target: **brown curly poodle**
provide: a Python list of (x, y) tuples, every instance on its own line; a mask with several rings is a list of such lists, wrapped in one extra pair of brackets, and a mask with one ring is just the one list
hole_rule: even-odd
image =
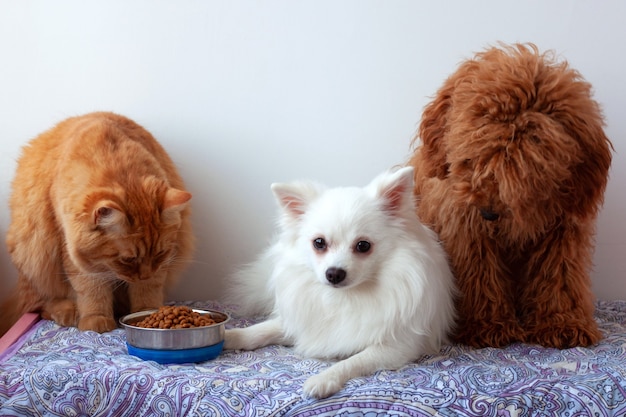
[(514, 44), (490, 48), (463, 63), (446, 81), (425, 109), (418, 131), (412, 143), (415, 148), (408, 163), (414, 167), (420, 217), (438, 233), (448, 252), (460, 289), (456, 341), (477, 347), (500, 347), (518, 341), (559, 348), (590, 345), (599, 341), (601, 334), (593, 318), (594, 305), (590, 282), (596, 218), (602, 203), (613, 149), (603, 130), (603, 118), (599, 106), (591, 97), (591, 86), (565, 62), (557, 62), (552, 52), (540, 53), (533, 44)]

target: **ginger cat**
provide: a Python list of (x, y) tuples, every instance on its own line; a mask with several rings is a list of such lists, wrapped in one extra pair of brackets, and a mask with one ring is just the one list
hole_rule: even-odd
[(184, 190), (184, 184), (169, 156), (151, 134), (128, 118), (111, 113), (100, 112), (67, 119), (34, 139), (24, 148), (18, 163), (10, 197), (11, 221), (7, 235), (7, 247), (19, 274), (15, 294), (4, 302), (0, 311), (0, 335), (4, 334), (24, 312), (35, 311), (63, 326), (77, 326), (80, 330), (110, 331), (116, 327), (115, 315), (158, 307), (163, 304), (165, 289), (182, 271), (192, 256), (193, 246), (189, 202), (191, 194)]

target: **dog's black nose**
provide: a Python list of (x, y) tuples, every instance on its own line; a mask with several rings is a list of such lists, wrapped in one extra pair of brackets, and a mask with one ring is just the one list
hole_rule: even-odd
[(341, 268), (331, 267), (326, 270), (326, 279), (332, 284), (337, 284), (341, 282), (345, 279), (347, 274), (345, 270)]
[(488, 221), (494, 221), (498, 219), (499, 218), (499, 214), (495, 213), (485, 209), (480, 209), (480, 213), (483, 218)]

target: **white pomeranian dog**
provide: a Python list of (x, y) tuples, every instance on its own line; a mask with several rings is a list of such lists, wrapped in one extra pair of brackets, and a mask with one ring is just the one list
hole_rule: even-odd
[(451, 330), (455, 316), (453, 303), (454, 289), (453, 278), (446, 255), (435, 234), (421, 223), (417, 217), (413, 191), (413, 169), (409, 167), (381, 174), (364, 188), (350, 187), (327, 188), (310, 181), (271, 185), (281, 210), (278, 238), (256, 262), (246, 267), (234, 277), (228, 298), (241, 306), (242, 315), (270, 314), (267, 320), (245, 328), (226, 329), (224, 349), (251, 350), (272, 344), (291, 345), (302, 356), (338, 361), (320, 373), (308, 378), (303, 387), (304, 395), (322, 399), (341, 390), (348, 380), (384, 369), (397, 369), (427, 353), (438, 352)]

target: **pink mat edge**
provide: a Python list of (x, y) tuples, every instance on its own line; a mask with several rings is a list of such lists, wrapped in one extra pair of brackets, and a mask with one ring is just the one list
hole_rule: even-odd
[(9, 330), (5, 335), (0, 338), (0, 355), (5, 351), (14, 343), (36, 323), (40, 318), (39, 314), (35, 313), (25, 313)]

